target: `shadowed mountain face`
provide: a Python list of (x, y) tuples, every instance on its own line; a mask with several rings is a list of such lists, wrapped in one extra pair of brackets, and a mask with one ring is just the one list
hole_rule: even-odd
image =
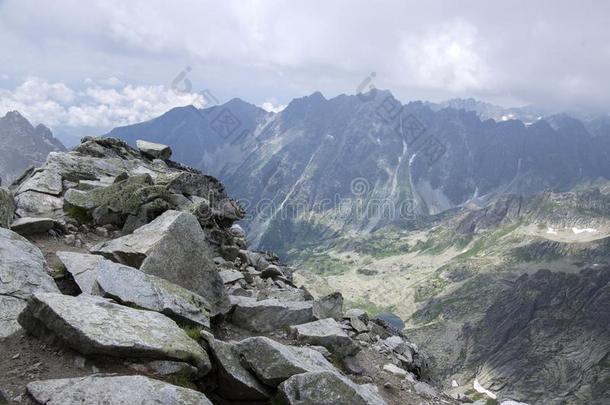
[(448, 108), (434, 110), (419, 102), (402, 105), (389, 92), (378, 91), (356, 96), (340, 96), (327, 100), (319, 92), (293, 101), (279, 114), (270, 113), (237, 99), (223, 105), (201, 110), (191, 107), (176, 108), (152, 121), (114, 129), (109, 135), (124, 139), (133, 144), (139, 138), (169, 144), (177, 158), (222, 179), (231, 193), (241, 199), (251, 215), (249, 234), (255, 246), (287, 252), (291, 248), (350, 231), (371, 231), (393, 221), (408, 227), (415, 214), (433, 214), (468, 203), (484, 205), (499, 195), (511, 193), (530, 194), (546, 190), (564, 191), (583, 180), (610, 176), (608, 153), (610, 134), (603, 122), (595, 124), (593, 136), (580, 121), (564, 116), (553, 117), (527, 125), (517, 120), (498, 122), (491, 120), (481, 121), (475, 112)]
[(50, 130), (43, 125), (33, 126), (21, 115), (15, 111), (7, 113), (4, 117), (0, 118), (0, 177), (6, 185), (24, 172), (28, 167), (41, 165), (45, 160), (49, 152), (56, 151), (65, 151), (65, 148), (58, 139), (54, 138)]

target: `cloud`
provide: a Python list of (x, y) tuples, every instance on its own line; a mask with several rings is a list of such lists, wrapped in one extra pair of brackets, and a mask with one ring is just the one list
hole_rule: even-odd
[(261, 106), (272, 96), (285, 105), (292, 99), (320, 90), (327, 96), (353, 92), (370, 72), (376, 72), (375, 87), (389, 89), (402, 100), (426, 99), (436, 101), (456, 97), (475, 97), (499, 103), (531, 103), (608, 109), (610, 102), (610, 45), (610, 31), (607, 27), (610, 3), (599, 1), (572, 2), (555, 0), (496, 2), (469, 0), (463, 2), (382, 0), (373, 3), (361, 0), (311, 1), (223, 1), (201, 0), (166, 2), (160, 0), (98, 1), (56, 0), (51, 7), (43, 7), (35, 0), (7, 0), (0, 3), (0, 50), (0, 65), (15, 87), (28, 77), (44, 77), (51, 83), (66, 83), (74, 91), (83, 91), (83, 79), (90, 78), (101, 86), (121, 90), (128, 84), (135, 86), (169, 86), (174, 77), (187, 65), (193, 68), (189, 76), (195, 91), (208, 88), (223, 102), (237, 96)]
[[(156, 85), (141, 86), (127, 85), (118, 88), (115, 79), (103, 80), (99, 83), (90, 80), (86, 81), (87, 87), (81, 90), (72, 89), (62, 82), (52, 83), (40, 78), (31, 77), (12, 90), (0, 90), (0, 114), (4, 114), (8, 111), (17, 110), (34, 123), (41, 123), (53, 127), (87, 127), (103, 129), (145, 121), (157, 117), (173, 107), (188, 105), (203, 106), (205, 102), (200, 94), (175, 91), (164, 86)], [(103, 83), (112, 84), (116, 87), (103, 86)]]

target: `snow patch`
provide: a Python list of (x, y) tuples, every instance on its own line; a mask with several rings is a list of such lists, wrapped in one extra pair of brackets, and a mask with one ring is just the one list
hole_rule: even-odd
[(553, 228), (549, 227), (546, 232), (548, 234), (550, 234), (557, 235), (557, 231)]
[(581, 229), (573, 226), (572, 231), (575, 234), (580, 234), (585, 232), (588, 233), (596, 233), (597, 231), (596, 229), (590, 228), (585, 228)]
[(481, 386), (477, 379), (475, 379), (473, 383), (473, 388), (478, 392), (486, 395), (490, 398), (492, 399), (496, 399), (497, 396), (492, 392), (488, 390)]

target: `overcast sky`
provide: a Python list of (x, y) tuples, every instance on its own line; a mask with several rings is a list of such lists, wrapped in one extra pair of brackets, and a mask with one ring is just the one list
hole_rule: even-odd
[[(235, 96), (270, 109), (280, 108), (292, 99), (320, 90), (327, 98), (342, 93), (354, 94), (363, 80), (374, 71), (373, 85), (389, 89), (403, 102), (420, 99), (438, 101), (456, 97), (473, 97), (507, 106), (533, 104), (568, 109), (572, 107), (610, 111), (610, 1), (280, 1), (164, 1), (0, 0), (0, 114), (17, 108), (35, 123), (42, 122), (54, 127), (79, 127), (108, 128), (151, 118), (176, 105), (206, 104), (198, 91), (207, 90), (222, 103)], [(179, 81), (178, 91), (172, 90), (172, 82), (189, 66), (185, 81)]]

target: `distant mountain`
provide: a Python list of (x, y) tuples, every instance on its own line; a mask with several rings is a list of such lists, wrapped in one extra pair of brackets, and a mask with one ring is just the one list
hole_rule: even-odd
[(284, 252), (300, 244), (332, 237), (351, 230), (369, 231), (399, 220), (408, 226), (414, 214), (425, 215), (434, 214), (466, 204), (484, 206), (498, 196), (509, 194), (531, 194), (545, 190), (564, 191), (585, 179), (610, 178), (610, 134), (603, 126), (595, 136), (578, 120), (565, 116), (541, 120), (527, 126), (520, 120), (499, 121), (483, 120), (474, 112), (450, 107), (436, 110), (421, 102), (402, 104), (385, 90), (372, 93), (326, 99), (319, 93), (293, 100), (281, 113), (273, 114), (238, 99), (203, 110), (192, 107), (176, 108), (151, 121), (115, 129), (108, 134), (134, 144), (138, 138), (169, 144), (178, 160), (201, 169), (223, 180), (231, 193), (243, 200), (252, 216), (248, 224), (254, 245)]
[(3, 184), (7, 184), (23, 173), (30, 166), (40, 166), (45, 160), (48, 154), (53, 151), (65, 151), (66, 149), (60, 141), (54, 137), (49, 128), (41, 124), (35, 127), (17, 111), (13, 111), (7, 113), (4, 117), (0, 118), (0, 174)]

